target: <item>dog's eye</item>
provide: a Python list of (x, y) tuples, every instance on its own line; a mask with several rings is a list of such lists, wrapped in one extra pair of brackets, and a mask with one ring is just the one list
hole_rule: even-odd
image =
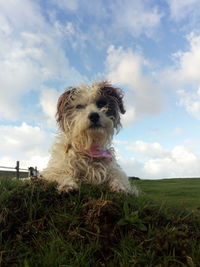
[(101, 108), (107, 105), (107, 101), (103, 99), (103, 100), (96, 101), (98, 102), (96, 104), (98, 108)]
[(76, 109), (83, 109), (84, 107), (84, 105), (78, 104), (76, 107)]

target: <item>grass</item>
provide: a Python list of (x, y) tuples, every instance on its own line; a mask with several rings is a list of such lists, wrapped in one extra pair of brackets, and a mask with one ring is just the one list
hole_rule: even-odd
[[(13, 178), (17, 176), (17, 175), (16, 171), (0, 170), (0, 179), (3, 178)], [(19, 177), (22, 178), (27, 178), (28, 176), (28, 171), (20, 171), (19, 173)]]
[[(58, 194), (55, 183), (48, 184), (40, 181), (23, 183), (16, 180), (0, 179), (0, 266), (21, 266), (25, 267), (34, 266), (62, 266), (75, 267), (104, 266), (109, 267), (120, 266), (124, 267), (129, 266), (161, 267), (166, 266), (174, 267), (181, 266), (187, 266), (191, 267), (198, 266), (200, 259), (200, 217), (198, 213), (189, 211), (181, 207), (173, 207), (167, 204), (161, 204), (150, 199), (155, 194), (149, 192), (156, 189), (155, 183), (147, 185), (146, 181), (139, 181), (140, 186), (146, 193), (137, 198), (133, 196), (110, 192), (103, 186), (88, 185), (83, 183), (78, 191), (65, 194)], [(145, 191), (145, 185), (148, 190)]]
[(200, 211), (200, 178), (192, 178), (184, 179), (179, 178), (173, 179), (151, 180), (139, 180), (135, 182), (144, 193), (153, 200), (160, 203), (165, 203), (172, 206), (177, 205), (186, 209), (190, 211)]

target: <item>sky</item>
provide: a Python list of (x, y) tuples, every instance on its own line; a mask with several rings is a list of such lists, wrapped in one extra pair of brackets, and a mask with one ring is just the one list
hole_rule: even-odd
[(200, 0), (192, 0), (91, 0), (0, 0), (0, 156), (0, 166), (16, 166), (16, 160), (20, 160), (21, 167), (37, 166), (40, 171), (45, 167), (48, 161), (50, 148), (58, 131), (55, 121), (56, 103), (59, 96), (66, 87), (96, 81), (107, 80), (124, 91), (124, 97), (126, 112), (122, 117), (123, 129), (114, 137), (113, 144), (116, 150), (116, 156), (121, 166), (129, 176), (135, 176), (145, 179), (154, 179), (180, 177), (200, 177)]

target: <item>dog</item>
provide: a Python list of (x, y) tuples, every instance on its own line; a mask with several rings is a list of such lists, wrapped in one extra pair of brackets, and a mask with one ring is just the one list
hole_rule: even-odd
[(58, 184), (58, 190), (66, 192), (77, 189), (81, 181), (96, 184), (105, 184), (111, 191), (131, 193), (137, 195), (138, 191), (136, 187), (130, 184), (127, 176), (117, 163), (114, 150), (111, 146), (112, 139), (115, 132), (118, 132), (121, 127), (120, 119), (120, 115), (125, 113), (123, 101), (123, 95), (121, 89), (113, 87), (108, 81), (103, 81), (76, 87), (70, 87), (58, 98), (56, 118), (60, 131), (52, 148), (50, 159), (47, 166), (41, 173), (41, 177), (49, 181), (56, 181)]

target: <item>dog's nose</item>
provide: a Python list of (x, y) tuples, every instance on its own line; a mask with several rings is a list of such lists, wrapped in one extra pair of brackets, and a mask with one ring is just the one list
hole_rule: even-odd
[(89, 118), (91, 122), (96, 123), (98, 122), (100, 117), (98, 113), (94, 112), (92, 113), (90, 113)]

